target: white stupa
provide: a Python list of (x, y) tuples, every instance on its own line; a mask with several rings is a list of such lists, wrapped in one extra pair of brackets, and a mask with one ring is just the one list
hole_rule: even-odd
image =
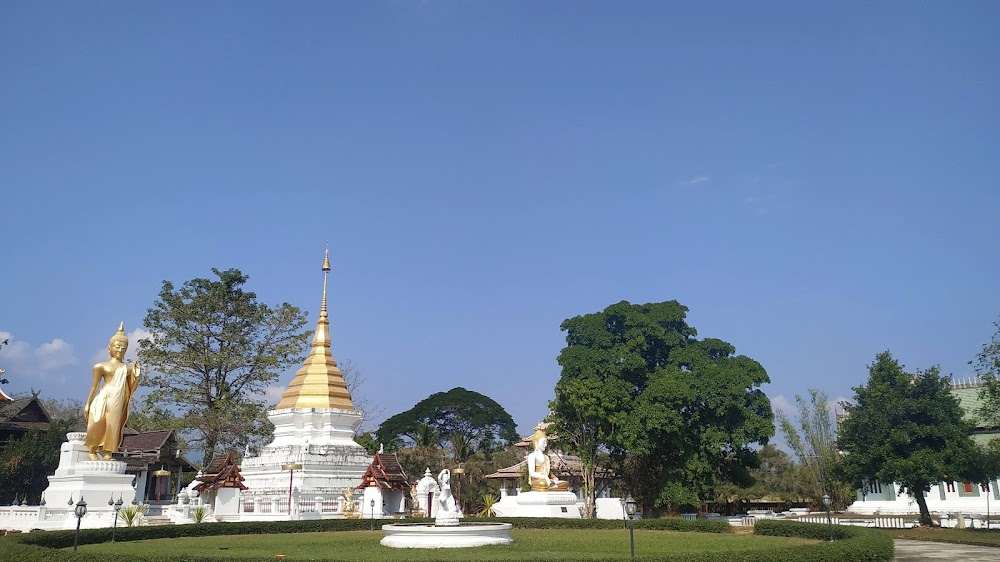
[(327, 276), (330, 269), (328, 250), (323, 264), (324, 278), (321, 309), (310, 352), (276, 407), (266, 414), (275, 427), (272, 442), (266, 446), (258, 457), (245, 458), (240, 466), (246, 489), (242, 492), (239, 520), (276, 520), (294, 518), (323, 518), (340, 517), (352, 510), (343, 497), (345, 488), (358, 486), (372, 458), (353, 438), (355, 427), (362, 422), (363, 414), (355, 409), (341, 372), (331, 354), (327, 305)]

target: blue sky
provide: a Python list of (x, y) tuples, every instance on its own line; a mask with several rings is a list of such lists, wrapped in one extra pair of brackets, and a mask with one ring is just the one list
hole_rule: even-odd
[(329, 242), (333, 266), (330, 299), (334, 355), (366, 371), (365, 393), (391, 416), (434, 392), (461, 386), (489, 395), (508, 409), (524, 434), (545, 415), (559, 371), (562, 320), (618, 302), (681, 301), (701, 336), (721, 337), (764, 365), (772, 380), (765, 390), (778, 405), (814, 387), (847, 398), (880, 350), (889, 349), (910, 368), (933, 365), (962, 377), (1000, 314), (996, 179), (1000, 174), (1000, 39), (994, 31), (1000, 8), (996, 2), (306, 2), (239, 2), (0, 2), (0, 330), (13, 338), (0, 355), (11, 393), (40, 388), (52, 398), (86, 398), (90, 363), (100, 358), (119, 321), (138, 329), (164, 278), (179, 283), (217, 268), (240, 267), (263, 302), (289, 302), (309, 311), (312, 326), (319, 308), (323, 248)]

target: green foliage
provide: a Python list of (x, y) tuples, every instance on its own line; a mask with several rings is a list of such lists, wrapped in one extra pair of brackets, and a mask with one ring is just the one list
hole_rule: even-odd
[(446, 392), (436, 393), (421, 401), (409, 410), (395, 415), (383, 422), (377, 432), (377, 439), (384, 444), (394, 443), (399, 438), (406, 438), (415, 443), (421, 443), (426, 436), (424, 425), (436, 431), (437, 445), (449, 441), (453, 435), (462, 435), (472, 450), (495, 450), (517, 440), (516, 425), (504, 408), (487, 396), (458, 387)]
[(992, 428), (1000, 428), (1000, 320), (993, 324), (997, 329), (990, 342), (986, 343), (977, 355), (974, 365), (976, 373), (982, 378), (984, 385), (979, 392), (980, 406), (975, 413), (980, 419), (984, 426)]
[(484, 494), (481, 501), (480, 508), (476, 515), (479, 517), (488, 518), (492, 518), (496, 516), (493, 506), (500, 500), (495, 494)]
[[(858, 527), (833, 525), (834, 542), (826, 542), (803, 549), (786, 549), (782, 554), (789, 557), (767, 559), (777, 561), (782, 560), (812, 562), (838, 562), (849, 561), (856, 562), (893, 560), (894, 548), (892, 538), (878, 531)], [(775, 536), (798, 537), (823, 541), (828, 541), (830, 534), (830, 527), (822, 524), (804, 523), (774, 520), (762, 520), (755, 523), (754, 534), (764, 536)]]
[(941, 376), (936, 366), (924, 372), (908, 373), (887, 351), (879, 354), (869, 368), (870, 376), (867, 385), (855, 387), (853, 404), (846, 405), (848, 416), (841, 425), (838, 446), (846, 454), (838, 467), (839, 475), (861, 490), (867, 479), (876, 478), (882, 482), (897, 482), (918, 504), (923, 525), (932, 523), (923, 492), (928, 491), (934, 482), (955, 480), (977, 482), (986, 481), (984, 453), (971, 439), (972, 424), (963, 419), (963, 412), (956, 397), (950, 391), (950, 378)]
[(118, 511), (119, 516), (123, 524), (127, 527), (139, 527), (147, 523), (145, 516), (148, 512), (148, 504), (132, 504), (121, 507)]
[(818, 389), (809, 389), (809, 399), (796, 395), (797, 427), (784, 413), (778, 412), (777, 417), (786, 442), (796, 456), (800, 467), (799, 476), (806, 490), (806, 496), (815, 505), (822, 505), (821, 498), (826, 495), (830, 496), (833, 509), (842, 511), (855, 500), (855, 487), (836, 478), (835, 469), (841, 459), (836, 442), (837, 436), (833, 421), (833, 414), (827, 395)]
[(654, 506), (692, 508), (712, 499), (717, 481), (749, 484), (749, 470), (757, 465), (755, 447), (765, 444), (774, 433), (771, 404), (759, 387), (770, 380), (762, 366), (748, 357), (735, 355), (735, 347), (718, 339), (697, 340), (696, 331), (685, 322), (687, 308), (675, 301), (637, 305), (622, 301), (600, 312), (571, 318), (563, 322), (567, 345), (557, 358), (563, 370), (550, 409), (560, 447), (578, 455), (585, 466), (584, 489), (587, 497), (588, 513), (592, 512), (597, 456), (606, 449), (621, 459), (628, 450), (633, 478), (628, 485), (648, 515)]
[(360, 433), (353, 440), (366, 449), (367, 454), (373, 455), (379, 450), (379, 444), (372, 435), (371, 433)]
[(804, 484), (808, 479), (802, 474), (803, 468), (797, 465), (788, 454), (769, 443), (758, 452), (759, 466), (750, 471), (753, 483), (749, 485), (740, 485), (730, 482), (723, 482), (716, 486), (715, 510), (732, 514), (745, 512), (747, 503), (763, 500), (780, 501), (790, 504), (807, 501), (811, 496), (812, 491)]
[(195, 430), (194, 444), (201, 448), (206, 459), (221, 450), (241, 451), (248, 445), (263, 439), (270, 429), (262, 414), (264, 407), (262, 396), (268, 385), (276, 381), (282, 371), (300, 361), (307, 342), (308, 332), (302, 331), (306, 316), (297, 308), (284, 302), (273, 308), (257, 302), (256, 295), (242, 288), (249, 278), (236, 269), (222, 271), (212, 269), (218, 280), (198, 278), (187, 281), (178, 290), (171, 281), (164, 281), (158, 299), (147, 313), (143, 324), (151, 333), (150, 339), (140, 340), (139, 358), (153, 374), (142, 379), (142, 384), (153, 388), (146, 401), (148, 407), (159, 405), (175, 409), (180, 415), (180, 424)]
[(196, 523), (201, 523), (205, 521), (211, 514), (211, 509), (206, 506), (197, 506), (191, 510), (191, 516), (192, 520)]
[(29, 504), (38, 505), (42, 493), (48, 486), (48, 475), (53, 474), (58, 465), (60, 447), (72, 425), (74, 420), (64, 418), (54, 421), (47, 432), (32, 431), (4, 445), (0, 450), (0, 505), (10, 505), (15, 498), (23, 499), (26, 495)]

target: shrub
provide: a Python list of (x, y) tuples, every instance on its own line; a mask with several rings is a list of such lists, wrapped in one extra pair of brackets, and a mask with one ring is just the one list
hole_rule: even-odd
[(493, 494), (485, 494), (482, 499), (482, 507), (477, 513), (477, 517), (491, 518), (496, 516), (493, 506), (498, 502), (498, 498)]
[(137, 527), (149, 524), (145, 516), (148, 511), (148, 504), (133, 504), (119, 508), (119, 515), (126, 527)]
[(201, 523), (211, 516), (211, 508), (204, 506), (198, 506), (191, 510), (191, 516), (192, 520), (196, 523)]

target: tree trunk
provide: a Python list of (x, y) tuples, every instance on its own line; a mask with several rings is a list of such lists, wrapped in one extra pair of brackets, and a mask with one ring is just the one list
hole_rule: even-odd
[(918, 489), (913, 495), (918, 505), (920, 512), (920, 524), (922, 525), (933, 526), (933, 521), (930, 515), (923, 492), (922, 490)]
[(596, 465), (592, 462), (586, 463), (583, 478), (583, 492), (585, 496), (585, 512), (582, 518), (590, 519), (595, 517), (595, 481)]

